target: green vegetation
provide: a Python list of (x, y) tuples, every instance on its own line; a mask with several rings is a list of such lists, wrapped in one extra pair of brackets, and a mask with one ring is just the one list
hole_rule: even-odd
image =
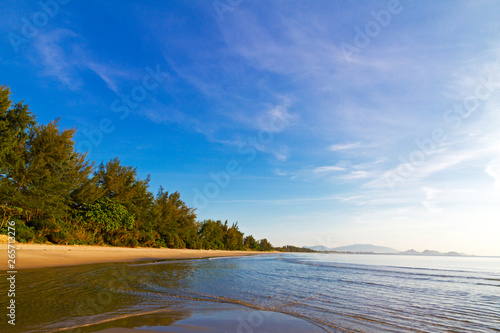
[(149, 176), (144, 180), (139, 179), (135, 168), (121, 165), (118, 158), (113, 159), (96, 167), (94, 162), (88, 161), (86, 155), (75, 151), (73, 137), (76, 130), (60, 130), (58, 119), (46, 125), (37, 124), (35, 116), (22, 101), (14, 105), (10, 99), (10, 90), (0, 85), (0, 233), (7, 234), (7, 221), (16, 220), (17, 241), (39, 243), (50, 242), (58, 244), (84, 244), (204, 249), (272, 251), (274, 247), (265, 239), (258, 241), (251, 236), (244, 237), (237, 224), (212, 220), (196, 221), (195, 208), (190, 208), (181, 200), (178, 192), (168, 193), (161, 187), (155, 197), (148, 189)]
[(276, 251), (283, 252), (309, 252), (307, 253), (315, 252), (319, 252), (308, 248), (303, 248), (290, 245), (286, 245), (282, 247), (275, 248)]

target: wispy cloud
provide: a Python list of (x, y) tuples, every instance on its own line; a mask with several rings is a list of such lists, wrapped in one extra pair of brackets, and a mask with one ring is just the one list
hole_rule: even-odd
[(352, 171), (347, 174), (343, 175), (338, 178), (346, 180), (362, 179), (369, 178), (373, 177), (373, 173), (367, 171), (359, 170), (355, 170), (353, 171)]
[(356, 149), (373, 147), (377, 145), (373, 144), (365, 144), (361, 142), (353, 142), (355, 143), (351, 143), (335, 144), (330, 146), (329, 149), (329, 150), (334, 151), (339, 151)]
[(341, 197), (335, 196), (324, 196), (326, 197), (306, 198), (302, 198), (280, 199), (262, 200), (256, 199), (248, 199), (226, 200), (214, 200), (214, 202), (223, 203), (246, 203), (253, 204), (251, 203), (260, 204), (272, 205), (275, 204), (285, 205), (300, 204), (305, 204), (313, 202), (330, 201), (337, 201), (341, 200)]
[(34, 43), (35, 54), (30, 60), (36, 66), (43, 66), (42, 73), (46, 76), (53, 77), (64, 86), (72, 90), (79, 90), (84, 86), (85, 82), (84, 78), (86, 70), (90, 70), (106, 83), (108, 88), (117, 94), (121, 93), (119, 88), (121, 82), (127, 82), (140, 80), (144, 74), (139, 74), (144, 69), (139, 70), (124, 68), (111, 62), (108, 63), (100, 62), (85, 50), (83, 46), (87, 43), (82, 36), (66, 28), (59, 28), (44, 33), (40, 32)]
[(486, 166), (485, 171), (488, 175), (494, 179), (494, 187), (498, 190), (500, 190), (500, 159), (496, 159), (491, 162)]
[(117, 94), (120, 94), (119, 85), (117, 81), (124, 80), (132, 80), (139, 76), (129, 71), (120, 68), (116, 68), (108, 64), (98, 63), (91, 61), (86, 63), (86, 66), (95, 73), (107, 84), (108, 88)]
[(442, 210), (438, 208), (437, 208), (434, 200), (439, 193), (442, 191), (434, 188), (424, 187), (422, 189), (424, 192), (426, 196), (426, 200), (422, 201), (423, 206), (431, 212), (438, 212)]
[(343, 167), (337, 166), (321, 166), (323, 167), (318, 167), (314, 169), (313, 170), (314, 173), (327, 173), (347, 170)]
[(257, 122), (259, 130), (264, 131), (272, 132), (276, 133), (284, 130), (291, 125), (292, 121), (296, 120), (297, 116), (290, 113), (289, 108), (291, 104), (291, 100), (285, 99), (282, 104), (276, 105), (259, 117), (258, 116)]
[(79, 47), (74, 43), (78, 39), (78, 35), (72, 31), (67, 29), (57, 29), (40, 35), (36, 40), (34, 44), (37, 55), (32, 60), (33, 64), (42, 64), (44, 74), (55, 78), (65, 86), (73, 90), (78, 89), (83, 83), (77, 72), (77, 67), (81, 60), (81, 55)]

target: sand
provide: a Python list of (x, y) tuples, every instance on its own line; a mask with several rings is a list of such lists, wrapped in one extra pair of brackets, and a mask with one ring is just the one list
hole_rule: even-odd
[[(237, 256), (254, 255), (259, 253), (248, 251), (195, 250), (184, 249), (150, 248), (134, 248), (112, 247), (95, 246), (63, 245), (27, 244), (16, 243), (16, 253), (15, 270), (79, 265), (88, 264), (114, 262), (126, 262), (171, 259), (182, 259)], [(0, 270), (4, 271), (8, 269), (7, 244), (0, 244)]]
[(6, 235), (0, 235), (0, 244), (8, 244), (8, 236)]
[[(127, 321), (123, 320), (95, 325), (86, 326), (86, 331), (100, 333), (123, 333), (166, 332), (184, 333), (195, 332), (213, 333), (220, 332), (239, 332), (268, 333), (277, 332), (298, 333), (309, 332), (307, 333), (325, 332), (325, 330), (302, 318), (277, 312), (258, 310), (241, 307), (237, 308), (217, 311), (212, 309), (208, 309), (195, 311), (176, 317), (168, 312), (164, 314), (160, 313), (143, 316), (129, 317)], [(110, 325), (116, 325), (114, 328)]]

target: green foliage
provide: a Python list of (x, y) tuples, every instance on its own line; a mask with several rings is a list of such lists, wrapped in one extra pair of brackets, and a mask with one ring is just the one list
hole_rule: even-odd
[(246, 249), (255, 251), (259, 251), (260, 249), (260, 244), (255, 239), (252, 235), (250, 235), (244, 238), (244, 245)]
[(20, 220), (16, 222), (16, 241), (23, 243), (31, 242), (34, 237), (35, 233), (35, 232), (33, 227), (28, 227), (24, 222)]
[(212, 249), (221, 250), (225, 248), (224, 243), (224, 235), (225, 233), (224, 226), (221, 221), (204, 220), (201, 225), (198, 233), (202, 244), (202, 248), (207, 249)]
[(285, 245), (285, 246), (277, 248), (274, 249), (280, 252), (303, 252), (308, 253), (319, 252), (308, 248), (303, 248), (290, 245)]
[(196, 222), (196, 216), (193, 208), (189, 208), (180, 198), (180, 194), (176, 192), (170, 194), (165, 192), (161, 186), (154, 202), (155, 217), (156, 219), (152, 226), (158, 233), (168, 247), (179, 248), (179, 247), (196, 248), (201, 248), (201, 243), (197, 235), (198, 225)]
[(6, 232), (6, 221), (16, 220), (17, 240), (21, 242), (49, 242), (59, 244), (106, 244), (118, 246), (142, 246), (198, 249), (243, 250), (272, 250), (271, 244), (265, 239), (258, 242), (251, 236), (244, 238), (236, 222), (229, 227), (228, 222), (208, 220), (197, 223), (194, 208), (189, 207), (181, 200), (178, 192), (169, 193), (160, 188), (156, 197), (149, 191), (149, 175), (144, 181), (138, 178), (136, 168), (122, 165), (117, 157), (94, 168), (94, 163), (87, 160), (86, 154), (76, 151), (73, 138), (75, 129), (60, 129), (58, 119), (42, 126), (36, 123), (34, 115), (23, 102), (14, 104), (10, 99), (10, 89), (0, 85), (0, 232)]
[(17, 207), (9, 206), (5, 204), (0, 204), (0, 210), (1, 220), (0, 229), (9, 221), (13, 220), (12, 219), (17, 217), (17, 218), (22, 216), (23, 212), (22, 208)]
[(92, 204), (87, 205), (80, 213), (81, 221), (82, 225), (96, 233), (110, 233), (115, 232), (121, 229), (125, 229), (129, 230), (133, 228), (135, 224), (134, 215), (128, 212), (124, 206), (109, 198), (104, 197)]
[(236, 222), (229, 228), (227, 220), (224, 224), (219, 220), (217, 221), (211, 220), (206, 220), (201, 223), (198, 233), (201, 243), (201, 247), (207, 249), (232, 250), (245, 250), (243, 239), (243, 233), (240, 232)]
[(124, 205), (128, 211), (135, 215), (140, 225), (146, 223), (145, 219), (148, 214), (148, 211), (153, 203), (153, 195), (148, 191), (149, 175), (146, 180), (138, 180), (136, 168), (122, 166), (118, 158), (114, 158), (106, 164), (101, 163), (94, 175), (95, 180), (97, 184), (103, 191), (103, 195)]
[[(15, 237), (17, 242), (24, 243), (31, 242), (35, 236), (35, 232), (34, 227), (30, 227), (25, 224), (25, 222), (19, 219), (15, 218), (14, 218), (9, 221), (15, 221)], [(8, 235), (8, 226), (7, 224), (1, 228), (0, 229), (0, 234), (3, 234)]]
[(261, 252), (262, 251), (272, 251), (274, 250), (273, 246), (269, 243), (267, 239), (266, 240), (265, 238), (260, 240), (260, 244), (259, 244)]
[(11, 175), (12, 171), (23, 165), (24, 151), (24, 146), (28, 136), (28, 132), (35, 123), (35, 119), (32, 113), (28, 111), (28, 107), (21, 102), (13, 105), (10, 99), (10, 89), (4, 86), (0, 86), (0, 183), (3, 187)]
[(57, 120), (46, 125), (35, 126), (30, 132), (27, 143), (26, 164), (14, 178), (18, 187), (16, 203), (29, 212), (29, 219), (41, 217), (52, 219), (68, 217), (73, 203), (72, 193), (79, 190), (91, 171), (91, 167), (84, 156), (74, 151), (73, 130), (60, 131)]
[(227, 250), (245, 250), (243, 242), (243, 233), (239, 231), (239, 229), (237, 223), (234, 223), (231, 227), (227, 228), (227, 220), (225, 224), (225, 225), (227, 229), (226, 230), (224, 237), (224, 242), (226, 251)]

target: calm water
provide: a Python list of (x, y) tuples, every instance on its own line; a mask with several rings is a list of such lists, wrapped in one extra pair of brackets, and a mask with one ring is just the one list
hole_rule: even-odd
[[(319, 332), (500, 332), (500, 258), (462, 257), (430, 257), (375, 255), (305, 254), (278, 254), (249, 257), (159, 262), (143, 264), (105, 264), (52, 269), (26, 271), (18, 274), (17, 324), (11, 332), (48, 332), (71, 327), (81, 327), (73, 332), (86, 332), (113, 326), (134, 327), (152, 327), (165, 326), (191, 319), (238, 314), (228, 332), (257, 332), (268, 321), (278, 321), (290, 315), (306, 321)], [(5, 291), (7, 286), (2, 276), (0, 287)], [(0, 331), (7, 331), (4, 320)], [(269, 312), (248, 312), (248, 310), (265, 310)], [(92, 323), (101, 323), (96, 326), (84, 326)]]

